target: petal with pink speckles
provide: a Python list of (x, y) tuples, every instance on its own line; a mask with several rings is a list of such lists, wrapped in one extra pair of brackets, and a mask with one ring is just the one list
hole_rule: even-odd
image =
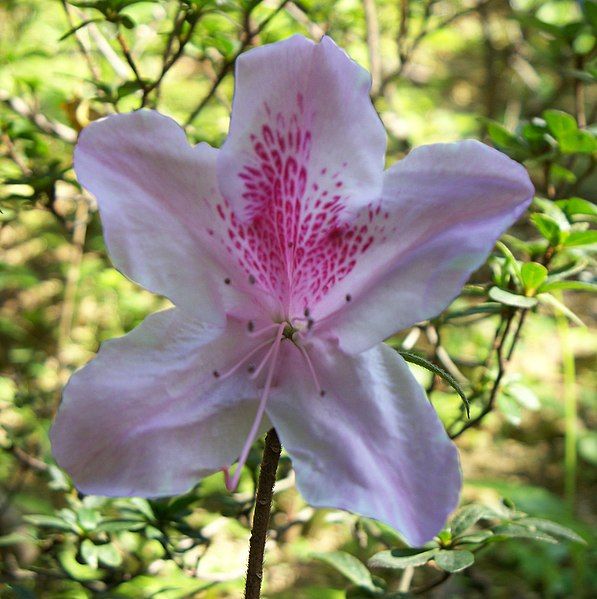
[(484, 262), (499, 236), (522, 214), (530, 202), (534, 191), (526, 170), (505, 155), (479, 142), (470, 140), (451, 144), (438, 144), (420, 147), (386, 171), (382, 202), (375, 210), (370, 210), (369, 226), (372, 242), (365, 252), (359, 252), (354, 269), (318, 305), (318, 315), (337, 312), (324, 323), (347, 351), (358, 352), (371, 347), (395, 332), (438, 314), (454, 299), (472, 272)]
[(318, 378), (326, 393), (322, 398), (305, 368), (297, 348), (287, 346), (281, 370), (284, 374), (277, 392), (270, 400), (268, 414), (292, 460), (296, 472), (298, 488), (306, 500), (315, 507), (336, 507), (378, 519), (396, 528), (410, 544), (419, 546), (433, 538), (443, 527), (449, 514), (457, 505), (461, 482), (458, 454), (423, 391), (400, 356), (383, 343), (357, 356), (348, 355), (330, 342), (309, 349)]
[[(299, 221), (302, 212), (313, 210), (319, 199), (318, 209), (329, 211), (341, 203), (354, 210), (379, 196), (381, 191), (386, 140), (385, 131), (369, 98), (370, 76), (327, 36), (318, 45), (301, 36), (294, 36), (282, 42), (254, 49), (239, 56), (236, 67), (236, 83), (229, 136), (222, 147), (218, 161), (218, 175), (222, 192), (242, 221), (248, 220), (271, 210), (276, 204), (287, 220), (278, 224), (285, 227)], [(289, 233), (284, 240), (288, 243), (294, 241)]]
[[(141, 325), (125, 336), (104, 342), (97, 357), (71, 377), (51, 431), (52, 449), (58, 464), (70, 473), (78, 489), (84, 492), (109, 496), (166, 496), (185, 492), (201, 478), (230, 464), (238, 455), (256, 412), (258, 393), (244, 369), (222, 380), (213, 376), (213, 370), (224, 371), (247, 351), (249, 342), (243, 326), (229, 322), (227, 330), (206, 328), (175, 308), (149, 316)], [(267, 430), (269, 423), (264, 420), (260, 432)]]
[(107, 246), (114, 265), (126, 275), (149, 290), (166, 296), (177, 304), (195, 308), (205, 321), (222, 322), (224, 317), (218, 290), (227, 274), (208, 256), (206, 244), (208, 237), (203, 226), (205, 208), (201, 198), (219, 198), (215, 176), (215, 157), (217, 152), (204, 143), (194, 148), (188, 144), (183, 130), (171, 119), (153, 111), (142, 110), (128, 114), (114, 115), (93, 123), (83, 130), (75, 150), (74, 164), (78, 179), (97, 199)]

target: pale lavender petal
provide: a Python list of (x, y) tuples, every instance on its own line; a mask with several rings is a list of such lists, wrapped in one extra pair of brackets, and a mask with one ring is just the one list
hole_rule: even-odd
[[(111, 496), (163, 496), (184, 493), (204, 476), (231, 464), (239, 453), (256, 412), (258, 394), (246, 371), (242, 369), (224, 380), (214, 377), (213, 370), (223, 372), (247, 352), (254, 342), (247, 337), (241, 324), (229, 323), (226, 330), (207, 328), (187, 318), (177, 308), (152, 315), (126, 336), (105, 342), (96, 358), (72, 377), (64, 392), (63, 400), (51, 431), (52, 449), (58, 464), (71, 475), (76, 486), (83, 492)], [(264, 421), (262, 430), (269, 425)]]
[(153, 111), (144, 110), (128, 114), (114, 115), (93, 123), (82, 131), (75, 151), (74, 164), (78, 179), (97, 198), (107, 246), (114, 265), (127, 276), (152, 291), (166, 296), (176, 304), (196, 308), (203, 320), (222, 323), (224, 317), (218, 291), (227, 275), (216, 267), (207, 250), (210, 241), (205, 229), (205, 198), (218, 199), (215, 165), (217, 151), (205, 144), (193, 148), (188, 144), (183, 130), (171, 119)]
[(337, 313), (324, 324), (347, 351), (358, 352), (372, 346), (395, 332), (439, 313), (454, 299), (472, 272), (484, 262), (499, 236), (519, 218), (529, 204), (534, 191), (526, 170), (503, 154), (479, 142), (471, 140), (457, 143), (425, 146), (416, 149), (386, 172), (382, 201), (367, 224), (371, 242), (366, 252), (359, 252), (356, 267), (329, 294), (317, 309), (317, 316)]
[(294, 36), (284, 41), (254, 49), (241, 55), (237, 61), (235, 91), (229, 136), (222, 147), (218, 160), (218, 174), (221, 191), (243, 221), (271, 210), (272, 201), (289, 218), (299, 219), (301, 204), (306, 210), (329, 203), (328, 212), (343, 204), (355, 209), (378, 197), (381, 192), (386, 139), (385, 132), (369, 98), (370, 76), (326, 36), (318, 45), (301, 36)]
[(357, 356), (348, 355), (329, 342), (309, 350), (319, 381), (327, 393), (321, 398), (297, 348), (286, 346), (279, 390), (270, 400), (268, 414), (292, 460), (296, 472), (298, 489), (312, 506), (341, 508), (383, 521), (396, 528), (411, 545), (420, 545), (433, 538), (443, 527), (449, 514), (457, 505), (461, 481), (457, 450), (448, 437), (433, 408), (401, 357), (383, 343)]

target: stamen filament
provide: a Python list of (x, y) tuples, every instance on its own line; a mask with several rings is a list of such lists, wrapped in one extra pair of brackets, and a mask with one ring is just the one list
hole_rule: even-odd
[(259, 403), (255, 418), (240, 455), (234, 475), (230, 478), (229, 472), (227, 468), (223, 468), (226, 487), (230, 493), (235, 490), (238, 484), (243, 467), (246, 462), (250, 449), (256, 438), (265, 410), (266, 405), (270, 392), (280, 347), (283, 338), (282, 333), (286, 323), (281, 323), (278, 327), (276, 338), (272, 346), (273, 350), (271, 362), (263, 391)]
[(280, 327), (279, 323), (273, 323), (271, 324), (266, 326), (260, 329), (252, 331), (249, 331), (249, 336), (258, 336), (273, 329), (276, 329)]
[(261, 343), (246, 355), (241, 358), (235, 365), (223, 374), (218, 373), (217, 378), (220, 380), (222, 380), (233, 374), (235, 372), (249, 359), (255, 354), (273, 341), (270, 339)]
[(305, 348), (300, 345), (296, 345), (301, 352), (306, 362), (311, 375), (316, 386), (317, 390), (321, 395), (324, 391), (320, 384), (318, 379), (312, 362)]
[[(273, 343), (260, 363), (252, 373), (250, 377), (252, 379), (256, 379), (273, 353), (275, 349), (275, 343)], [(271, 341), (266, 342), (271, 344)]]

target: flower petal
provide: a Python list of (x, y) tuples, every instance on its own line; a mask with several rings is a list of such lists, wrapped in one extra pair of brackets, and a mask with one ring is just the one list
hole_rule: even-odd
[[(423, 146), (414, 150), (405, 158), (386, 171), (381, 209), (376, 212), (375, 219), (384, 223), (383, 232), (359, 258), (353, 271), (333, 289), (326, 299), (328, 312), (337, 313), (327, 320), (327, 326), (340, 341), (341, 346), (348, 351), (357, 352), (373, 346), (393, 333), (437, 314), (453, 300), (473, 271), (482, 265), (500, 235), (519, 218), (530, 202), (534, 191), (526, 170), (503, 154), (477, 141), (469, 140), (464, 142)], [(345, 296), (352, 298), (349, 303), (344, 301)]]
[(325, 397), (320, 397), (295, 347), (287, 347), (281, 369), (284, 374), (279, 390), (270, 400), (268, 414), (292, 460), (296, 471), (298, 488), (308, 502), (314, 506), (342, 508), (383, 521), (397, 528), (412, 545), (420, 545), (428, 541), (442, 529), (449, 514), (457, 505), (461, 481), (457, 450), (449, 438), (423, 391), (400, 356), (383, 343), (357, 356), (348, 355), (329, 342), (309, 349), (319, 380), (326, 392)]
[(153, 111), (144, 110), (128, 114), (114, 115), (93, 123), (82, 131), (75, 152), (75, 170), (82, 185), (97, 197), (106, 242), (114, 265), (126, 275), (151, 291), (164, 295), (178, 305), (195, 306), (204, 321), (222, 323), (224, 317), (217, 291), (225, 276), (219, 273), (205, 250), (205, 230), (197, 224), (204, 222), (202, 196), (217, 196), (217, 184), (215, 180), (215, 160), (217, 152), (204, 143), (194, 148), (188, 144), (183, 130), (171, 119)]
[(281, 208), (290, 219), (296, 204), (312, 203), (345, 202), (355, 209), (378, 197), (381, 191), (386, 140), (385, 132), (369, 98), (370, 76), (326, 36), (318, 45), (301, 36), (294, 36), (284, 41), (254, 49), (241, 55), (236, 64), (236, 85), (229, 135), (221, 150), (218, 160), (218, 176), (222, 193), (243, 221), (268, 210), (268, 203), (276, 194)]
[(140, 326), (124, 337), (104, 342), (96, 358), (72, 377), (64, 392), (64, 397), (51, 432), (53, 452), (58, 464), (71, 475), (77, 487), (83, 492), (111, 496), (159, 496), (179, 494), (186, 491), (202, 477), (232, 463), (239, 453), (257, 410), (257, 392), (243, 371), (221, 380), (214, 377), (213, 370), (222, 372), (236, 359), (247, 351), (248, 337), (233, 323), (225, 330), (203, 327), (187, 318), (176, 308), (149, 316)]

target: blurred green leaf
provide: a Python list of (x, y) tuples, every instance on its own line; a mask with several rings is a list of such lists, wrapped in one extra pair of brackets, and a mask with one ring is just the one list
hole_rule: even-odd
[(567, 237), (564, 241), (564, 246), (569, 247), (573, 247), (597, 244), (597, 231), (591, 230), (585, 231), (572, 231)]
[(434, 560), (437, 566), (443, 570), (453, 573), (462, 571), (472, 565), (475, 560), (472, 552), (465, 550), (441, 550), (434, 556)]
[(509, 306), (526, 309), (534, 307), (537, 303), (537, 299), (516, 294), (494, 286), (489, 291), (489, 297), (496, 301)]
[(383, 551), (376, 554), (367, 561), (370, 568), (403, 569), (410, 566), (414, 567), (423, 565), (432, 559), (439, 552), (439, 548), (428, 549), (424, 548), (406, 548), (402, 549), (396, 549)]
[(408, 362), (413, 363), (439, 376), (449, 384), (458, 394), (462, 400), (466, 408), (467, 416), (470, 416), (470, 406), (467, 398), (461, 386), (452, 375), (440, 367), (421, 356), (412, 352), (398, 349), (398, 353)]
[(493, 527), (492, 530), (495, 536), (490, 540), (500, 540), (499, 537), (508, 538), (514, 538), (529, 539), (557, 544), (557, 539), (550, 535), (539, 530), (532, 530), (527, 527), (517, 523), (506, 523)]
[(370, 573), (366, 566), (354, 556), (346, 552), (340, 551), (325, 553), (318, 553), (313, 555), (313, 558), (326, 563), (334, 568), (354, 584), (374, 592), (378, 590), (374, 583)]
[(527, 262), (522, 265), (521, 270), (521, 278), (526, 296), (533, 296), (538, 288), (541, 286), (548, 276), (548, 271), (546, 267), (541, 264), (534, 262)]
[(571, 529), (549, 520), (538, 518), (527, 517), (516, 520), (516, 524), (524, 526), (533, 532), (538, 531), (546, 533), (554, 537), (581, 543), (586, 544), (586, 541)]
[(461, 535), (472, 526), (482, 519), (495, 519), (500, 517), (494, 510), (487, 506), (475, 503), (462, 507), (455, 515), (450, 524), (453, 537), (457, 537)]

